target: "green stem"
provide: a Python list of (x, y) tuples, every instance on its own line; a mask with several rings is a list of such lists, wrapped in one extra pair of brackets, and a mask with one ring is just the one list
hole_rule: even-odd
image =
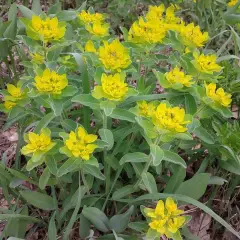
[(88, 185), (83, 171), (81, 171), (81, 175), (83, 182), (84, 186), (88, 189), (87, 190), (88, 195), (90, 195), (89, 185), (88, 187)]
[(16, 84), (17, 84), (18, 79), (16, 78), (18, 78), (16, 69), (15, 62), (13, 55), (13, 54), (10, 50), (9, 54), (12, 65), (14, 75), (13, 79), (15, 80), (13, 81), (15, 85)]
[[(89, 76), (87, 70), (86, 64), (83, 60), (82, 73), (82, 82), (83, 90), (83, 94), (89, 94), (90, 92), (90, 85)], [(85, 106), (83, 108), (83, 119), (85, 130), (86, 128), (87, 132), (90, 126), (90, 108)]]

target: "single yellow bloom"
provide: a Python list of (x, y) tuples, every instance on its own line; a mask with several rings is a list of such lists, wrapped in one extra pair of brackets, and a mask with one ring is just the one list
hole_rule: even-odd
[(130, 55), (129, 54), (129, 50), (122, 45), (119, 41), (117, 38), (109, 44), (107, 41), (104, 41), (104, 46), (101, 46), (99, 49), (99, 58), (102, 63), (107, 70), (117, 71), (120, 72), (122, 68), (123, 69), (127, 68), (131, 63)]
[(213, 72), (220, 72), (222, 68), (222, 67), (217, 64), (216, 61), (217, 58), (216, 55), (205, 55), (203, 54), (199, 55), (195, 53), (193, 54), (195, 59), (193, 63), (196, 69), (200, 72), (206, 73), (209, 74), (213, 74)]
[(191, 23), (186, 26), (182, 25), (179, 29), (179, 33), (185, 45), (191, 47), (202, 47), (208, 41), (209, 37), (208, 33), (206, 32), (202, 33), (199, 26), (195, 26), (193, 25), (195, 24)]
[(230, 7), (231, 7), (235, 6), (238, 2), (240, 0), (230, 0), (227, 5)]
[(68, 81), (65, 74), (60, 75), (58, 74), (54, 71), (51, 72), (50, 69), (45, 69), (41, 76), (37, 76), (33, 79), (35, 80), (35, 85), (38, 91), (43, 93), (56, 94), (61, 94), (62, 90), (68, 85)]
[(11, 110), (16, 104), (15, 102), (7, 101), (5, 101), (4, 104), (5, 109), (7, 110)]
[(169, 72), (165, 73), (165, 76), (168, 82), (172, 85), (179, 83), (181, 83), (183, 86), (188, 87), (192, 87), (190, 86), (194, 83), (192, 81), (191, 83), (192, 77), (191, 75), (185, 75), (183, 71), (182, 71), (177, 67), (176, 67)]
[(98, 22), (103, 22), (104, 20), (104, 15), (99, 13), (92, 13), (92, 14), (88, 11), (87, 13), (84, 9), (83, 11), (80, 11), (82, 12), (78, 15), (80, 20), (85, 24), (95, 23)]
[(55, 143), (51, 141), (51, 136), (50, 138), (51, 131), (50, 133), (49, 129), (42, 129), (40, 134), (38, 134), (31, 132), (25, 135), (26, 140), (28, 144), (22, 148), (21, 153), (22, 151), (22, 154), (26, 155), (34, 153), (38, 151), (39, 152), (46, 152), (50, 150), (55, 144)]
[(68, 138), (65, 142), (65, 147), (66, 147), (69, 152), (70, 150), (71, 155), (75, 157), (79, 157), (83, 159), (84, 160), (89, 160), (91, 155), (93, 152), (97, 147), (97, 145), (95, 144), (91, 144), (94, 143), (97, 139), (97, 135), (89, 134), (87, 133), (83, 127), (79, 127), (76, 131), (76, 132), (71, 131), (69, 135), (68, 134)]
[(113, 75), (107, 75), (104, 73), (101, 78), (101, 86), (95, 86), (95, 87), (91, 95), (97, 99), (105, 98), (112, 101), (119, 101), (123, 100), (128, 92), (128, 87), (127, 83), (124, 82), (125, 79), (120, 75), (122, 74), (117, 73)]
[(185, 110), (178, 107), (167, 107), (166, 103), (160, 103), (154, 112), (152, 116), (152, 120), (154, 125), (158, 128), (163, 130), (167, 130), (171, 132), (179, 133), (187, 131), (186, 124), (191, 123), (185, 119)]
[(169, 197), (169, 198), (166, 199), (165, 206), (163, 201), (159, 200), (155, 209), (147, 208), (144, 209), (144, 213), (145, 212), (147, 217), (150, 218), (149, 227), (162, 235), (166, 235), (169, 238), (171, 238), (171, 234), (173, 234), (177, 232), (184, 224), (186, 220), (184, 216), (179, 216), (185, 212), (179, 209), (178, 210), (177, 205), (173, 199)]
[(44, 56), (37, 53), (30, 53), (30, 55), (32, 58), (32, 62), (38, 64), (43, 64), (45, 59)]
[[(65, 23), (60, 23), (59, 24), (57, 16), (51, 19), (48, 16), (45, 20), (43, 19), (39, 16), (34, 15), (32, 18), (30, 26), (30, 30), (36, 33), (36, 36), (33, 38), (37, 40), (42, 40), (45, 42), (49, 42), (55, 40), (59, 40), (64, 37), (66, 29)], [(28, 31), (29, 31), (29, 29), (27, 29), (28, 35), (30, 35)]]
[(206, 93), (208, 97), (212, 99), (214, 102), (219, 104), (225, 107), (229, 107), (232, 101), (231, 96), (231, 94), (225, 92), (223, 88), (220, 88), (216, 89), (216, 84), (212, 83), (208, 84), (210, 85), (205, 84)]
[(163, 18), (163, 13), (165, 12), (165, 8), (164, 4), (162, 4), (158, 6), (149, 6), (149, 9), (147, 14), (146, 15), (146, 19), (149, 20), (162, 20)]
[(151, 44), (156, 43), (161, 43), (165, 37), (167, 33), (167, 30), (163, 22), (157, 19), (145, 20), (141, 17), (140, 16), (139, 20), (134, 22), (129, 31), (129, 41), (136, 43), (147, 43)]
[(88, 52), (97, 53), (97, 51), (95, 47), (93, 42), (91, 41), (93, 40), (88, 40), (85, 46), (85, 51)]
[(175, 16), (175, 11), (179, 9), (179, 7), (175, 5), (171, 4), (171, 6), (169, 6), (166, 10), (165, 23), (168, 24), (176, 24), (176, 25), (182, 22), (180, 18)]
[(20, 87), (17, 87), (12, 84), (7, 84), (7, 90), (9, 94), (10, 95), (17, 100), (17, 99), (21, 99), (25, 97), (26, 93), (27, 92), (22, 91)]
[(145, 101), (140, 101), (142, 102), (137, 102), (138, 110), (138, 115), (140, 116), (147, 117), (151, 117), (153, 113), (156, 108), (154, 104), (152, 103), (148, 103)]
[(105, 24), (100, 22), (94, 22), (93, 24), (89, 24), (85, 27), (88, 32), (94, 35), (99, 37), (103, 37), (109, 35), (108, 28), (109, 30), (109, 24)]

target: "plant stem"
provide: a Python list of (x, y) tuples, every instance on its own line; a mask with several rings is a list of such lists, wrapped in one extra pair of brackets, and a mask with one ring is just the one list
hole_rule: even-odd
[(83, 182), (84, 186), (87, 188), (87, 192), (89, 196), (90, 194), (90, 193), (88, 185), (83, 171), (81, 171), (81, 175)]
[(13, 78), (14, 85), (15, 84), (17, 84), (17, 77), (18, 79), (17, 74), (15, 63), (15, 61), (13, 55), (13, 54), (10, 50), (9, 54), (12, 66), (14, 75)]

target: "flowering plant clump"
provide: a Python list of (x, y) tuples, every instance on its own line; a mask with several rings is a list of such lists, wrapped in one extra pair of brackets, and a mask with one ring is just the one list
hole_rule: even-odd
[[(2, 218), (15, 220), (7, 223), (3, 233), (3, 238), (15, 237), (19, 239), (27, 239), (28, 223), (35, 229), (49, 226), (46, 238), (67, 240), (76, 235), (80, 239), (92, 239), (97, 236), (101, 239), (137, 239), (156, 240), (163, 238), (178, 240), (191, 237), (186, 224), (192, 219), (186, 215), (189, 203), (204, 211), (234, 234), (240, 236), (227, 222), (211, 210), (201, 199), (212, 200), (219, 186), (231, 181), (229, 176), (240, 175), (238, 132), (240, 128), (234, 119), (232, 107), (236, 108), (236, 95), (238, 91), (237, 68), (238, 37), (234, 26), (216, 35), (209, 25), (209, 18), (205, 16), (206, 3), (197, 0), (185, 9), (185, 4), (162, 4), (141, 9), (132, 21), (132, 11), (122, 11), (120, 5), (130, 4), (131, 1), (109, 1), (108, 15), (94, 11), (87, 1), (76, 10), (61, 10), (61, 4), (58, 0), (46, 13), (42, 12), (38, 2), (34, 0), (31, 10), (22, 5), (13, 4), (10, 9), (10, 21), (0, 26), (4, 34), (0, 40), (1, 48), (7, 40), (8, 47), (13, 45), (9, 58), (5, 55), (6, 67), (15, 55), (20, 52), (19, 63), (22, 71), (18, 74), (18, 67), (14, 65), (9, 75), (12, 79), (1, 92), (3, 102), (0, 109), (7, 114), (5, 129), (14, 126), (17, 130), (18, 140), (15, 161), (7, 161), (5, 152), (0, 167), (0, 182), (7, 200), (21, 201), (21, 208), (12, 207)], [(231, 37), (219, 50), (216, 43), (226, 35)], [(225, 16), (235, 8), (228, 8), (226, 3), (219, 12)], [(115, 22), (115, 13), (110, 8), (116, 8), (122, 22)], [(15, 19), (17, 8), (23, 18)], [(16, 38), (10, 41), (14, 26)], [(158, 200), (155, 208), (142, 207), (151, 205)], [(178, 210), (177, 201), (185, 204)], [(191, 18), (196, 15), (200, 25)], [(212, 195), (205, 194), (207, 189), (212, 191)], [(195, 14), (188, 14), (193, 9), (197, 9)], [(228, 183), (235, 187), (236, 181)], [(229, 54), (224, 55), (226, 46)], [(208, 26), (209, 34), (203, 26)], [(215, 3), (213, 10), (220, 4)], [(229, 130), (234, 125), (234, 132)]]
[(69, 135), (64, 134), (64, 147), (62, 147), (60, 151), (70, 157), (75, 156), (73, 157), (78, 157), (84, 160), (89, 160), (90, 156), (97, 147), (97, 145), (92, 143), (96, 142), (97, 136), (98, 135), (88, 134), (87, 133), (83, 127), (79, 127), (76, 131), (76, 132), (71, 131)]
[(167, 197), (165, 204), (162, 200), (158, 201), (158, 202), (155, 209), (149, 208), (144, 208), (144, 213), (145, 213), (149, 223), (149, 229), (147, 235), (150, 238), (153, 234), (155, 237), (162, 237), (160, 236), (165, 235), (169, 238), (178, 238), (180, 234), (179, 229), (183, 227), (186, 222), (186, 217), (181, 215), (185, 212), (184, 211), (177, 208), (177, 205), (173, 199), (169, 197), (168, 199)]
[(34, 78), (36, 87), (39, 92), (53, 94), (61, 94), (62, 90), (68, 85), (68, 81), (66, 75), (66, 74), (59, 75), (54, 71), (50, 72), (52, 71), (49, 69), (45, 69), (41, 75)]
[(42, 17), (37, 16), (33, 16), (31, 20), (32, 21), (27, 20), (23, 21), (26, 23), (27, 31), (27, 35), (36, 40), (40, 40), (44, 42), (50, 42), (55, 40), (56, 41), (61, 39), (65, 36), (66, 27), (64, 22), (59, 22), (57, 17), (52, 18), (52, 19), (48, 17), (45, 19), (40, 18)]

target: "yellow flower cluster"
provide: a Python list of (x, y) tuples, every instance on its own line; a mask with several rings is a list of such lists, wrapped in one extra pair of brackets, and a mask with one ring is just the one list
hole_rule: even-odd
[(208, 84), (210, 85), (205, 84), (206, 93), (208, 97), (212, 99), (214, 102), (219, 104), (225, 107), (228, 107), (231, 103), (231, 94), (225, 92), (223, 88), (220, 88), (216, 89), (216, 84), (212, 83)]
[(62, 90), (68, 85), (68, 81), (65, 74), (60, 75), (58, 74), (54, 71), (51, 72), (50, 69), (45, 69), (41, 76), (37, 76), (33, 79), (35, 80), (35, 85), (38, 91), (43, 93), (56, 94), (61, 94)]
[(190, 123), (190, 121), (186, 120), (185, 111), (184, 109), (177, 107), (168, 107), (166, 103), (160, 103), (155, 110), (152, 115), (152, 121), (155, 126), (161, 130), (167, 130), (174, 133), (180, 133), (185, 132), (187, 131), (186, 124)]
[(15, 106), (16, 106), (17, 102), (22, 99), (26, 97), (26, 91), (24, 91), (19, 87), (17, 87), (12, 84), (7, 84), (7, 93), (4, 97), (5, 103), (4, 101), (4, 105), (5, 109), (9, 111), (10, 110)]
[(193, 83), (192, 81), (191, 83), (192, 77), (191, 75), (185, 75), (183, 71), (182, 71), (177, 67), (176, 67), (169, 72), (165, 73), (165, 76), (168, 82), (172, 85), (179, 83), (186, 87), (190, 87)]
[(30, 55), (32, 58), (32, 62), (36, 64), (43, 64), (45, 59), (44, 56), (37, 53), (30, 53)]
[(28, 144), (22, 148), (21, 152), (25, 155), (31, 154), (37, 152), (46, 152), (50, 150), (54, 145), (55, 147), (55, 143), (51, 141), (51, 136), (50, 138), (51, 133), (49, 129), (45, 128), (46, 129), (42, 129), (40, 134), (38, 134), (31, 132), (25, 135), (24, 138), (25, 140)]
[(134, 22), (129, 31), (129, 41), (131, 41), (137, 43), (147, 43), (151, 44), (156, 43), (161, 43), (165, 37), (167, 33), (167, 31), (171, 29), (172, 30), (176, 28), (177, 29), (176, 25), (178, 25), (181, 23), (181, 19), (175, 16), (175, 12), (176, 8), (172, 5), (166, 9), (166, 13), (164, 17), (165, 8), (163, 4), (159, 5), (161, 6), (150, 6), (149, 9), (148, 13), (146, 14), (146, 18), (141, 17), (136, 21)]
[(111, 75), (102, 74), (101, 81), (101, 86), (95, 86), (95, 87), (91, 95), (97, 99), (105, 98), (112, 101), (119, 101), (123, 100), (128, 92), (128, 85), (124, 82), (125, 80), (125, 76), (118, 73)]
[(88, 40), (85, 45), (85, 51), (88, 52), (97, 53), (97, 49), (96, 49), (92, 40)]
[(102, 63), (107, 70), (116, 71), (120, 72), (121, 70), (127, 68), (131, 63), (131, 59), (129, 54), (129, 50), (122, 45), (119, 41), (120, 40), (116, 39), (109, 43), (106, 41), (102, 42), (104, 43), (104, 46), (100, 46), (99, 51), (99, 58)]
[(238, 2), (240, 0), (231, 0), (228, 2), (228, 6), (231, 7), (235, 6)]
[(185, 212), (182, 210), (177, 209), (177, 205), (171, 197), (167, 198), (165, 204), (162, 200), (158, 201), (157, 205), (155, 209), (147, 208), (143, 209), (147, 217), (151, 219), (149, 225), (150, 229), (154, 230), (158, 233), (162, 235), (166, 235), (169, 239), (173, 237), (172, 236), (178, 232), (181, 227), (185, 224), (186, 220), (184, 216), (180, 216)]
[(108, 31), (109, 29), (109, 24), (105, 23), (104, 22), (105, 18), (104, 18), (103, 14), (97, 13), (92, 13), (92, 14), (88, 11), (87, 13), (85, 10), (79, 14), (79, 18), (81, 22), (85, 25), (86, 30), (93, 35), (100, 37), (103, 37), (109, 35)]
[(79, 127), (76, 131), (76, 132), (71, 131), (69, 135), (68, 134), (68, 139), (64, 141), (65, 147), (62, 148), (62, 151), (70, 157), (72, 156), (81, 158), (84, 160), (89, 160), (91, 155), (93, 152), (97, 147), (97, 145), (96, 144), (92, 144), (97, 140), (97, 135), (89, 134), (87, 133), (83, 127)]
[(205, 55), (203, 54), (199, 55), (196, 53), (194, 53), (194, 59), (193, 63), (196, 69), (200, 72), (209, 74), (213, 74), (215, 72), (220, 72), (222, 68), (216, 63), (216, 59), (217, 59), (216, 55)]
[[(51, 19), (48, 16), (45, 20), (38, 16), (33, 15), (29, 28), (27, 28), (27, 32), (33, 39), (37, 40), (41, 40), (45, 42), (49, 42), (53, 40), (59, 40), (64, 37), (66, 29), (65, 23), (61, 22), (58, 22), (58, 18), (56, 17), (55, 17)], [(33, 33), (33, 34), (30, 33), (34, 32)]]
[(137, 102), (138, 111), (138, 115), (140, 116), (147, 117), (151, 117), (153, 113), (155, 110), (156, 106), (152, 103), (150, 103), (152, 102), (148, 103), (145, 101), (140, 101), (142, 102)]
[(202, 47), (208, 41), (209, 37), (208, 33), (206, 32), (202, 33), (199, 26), (194, 26), (193, 22), (185, 26), (183, 24), (179, 29), (179, 33), (182, 39), (184, 44), (189, 47)]

